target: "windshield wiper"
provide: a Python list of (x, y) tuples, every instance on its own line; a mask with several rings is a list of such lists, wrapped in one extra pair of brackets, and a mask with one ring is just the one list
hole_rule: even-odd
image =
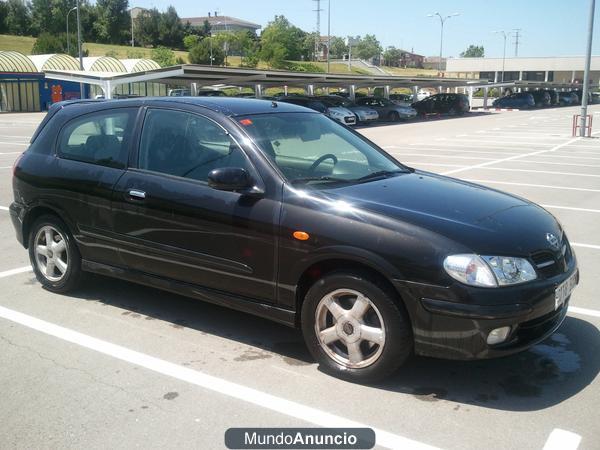
[(406, 170), (397, 169), (399, 170), (382, 170), (374, 172), (352, 181), (358, 182), (362, 182), (371, 180), (379, 178), (382, 178), (401, 173), (411, 173)]
[(307, 183), (313, 181), (337, 182), (348, 182), (352, 180), (350, 180), (339, 178), (328, 176), (315, 176), (311, 177), (305, 177), (293, 179), (290, 184), (298, 184)]

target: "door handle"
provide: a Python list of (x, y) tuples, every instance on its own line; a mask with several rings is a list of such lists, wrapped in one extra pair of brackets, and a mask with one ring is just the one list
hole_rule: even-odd
[(146, 198), (146, 194), (144, 191), (132, 189), (128, 191), (128, 193), (129, 197), (142, 200)]

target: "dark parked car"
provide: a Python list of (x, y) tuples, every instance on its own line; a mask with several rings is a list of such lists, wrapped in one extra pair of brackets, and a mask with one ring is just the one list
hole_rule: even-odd
[(535, 103), (535, 107), (540, 108), (550, 106), (551, 100), (551, 98), (549, 94), (544, 90), (530, 90), (532, 91), (527, 91), (527, 93), (531, 94), (533, 98)]
[(559, 98), (558, 93), (556, 90), (552, 89), (547, 89), (543, 91), (547, 93), (549, 93), (548, 94), (550, 98), (550, 106), (557, 106), (559, 103)]
[(562, 92), (562, 91), (558, 93), (559, 97), (559, 105), (564, 106), (574, 106), (578, 104), (579, 104), (579, 98), (576, 93), (572, 92)]
[(535, 107), (535, 101), (532, 95), (526, 92), (516, 93), (503, 97), (497, 99), (492, 103), (493, 107), (498, 108), (521, 109), (527, 109)]
[(471, 359), (501, 356), (524, 350), (553, 333), (564, 321), (571, 293), (578, 281), (577, 261), (561, 225), (549, 212), (529, 201), (478, 185), (408, 168), (354, 131), (308, 109), (280, 102), (231, 98), (164, 98), (109, 101), (80, 101), (54, 104), (32, 137), (31, 144), (15, 163), (10, 214), (19, 241), (27, 248), (36, 277), (46, 289), (60, 294), (74, 289), (86, 271), (136, 282), (258, 315), (302, 329), (308, 348), (325, 370), (358, 382), (382, 378), (397, 369), (413, 353), (446, 358)]
[[(577, 89), (570, 92), (574, 93), (577, 97), (577, 104), (581, 104), (583, 100), (583, 90), (581, 89)], [(588, 91), (588, 104), (591, 104), (592, 102), (591, 93), (592, 92)]]
[(417, 102), (412, 104), (413, 108), (420, 114), (427, 114), (436, 113), (454, 115), (461, 115), (470, 111), (470, 107), (468, 98), (465, 94), (446, 93), (442, 93), (429, 96)]

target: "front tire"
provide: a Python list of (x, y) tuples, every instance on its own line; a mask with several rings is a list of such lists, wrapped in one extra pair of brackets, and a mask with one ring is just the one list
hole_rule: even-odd
[(32, 266), (37, 279), (44, 287), (53, 292), (63, 293), (73, 290), (78, 286), (82, 276), (81, 267), (81, 256), (74, 240), (66, 225), (57, 217), (52, 215), (44, 215), (37, 219), (32, 226), (29, 236), (29, 255)]
[(302, 308), (302, 331), (309, 350), (318, 362), (323, 370), (335, 376), (354, 382), (372, 382), (385, 378), (397, 370), (407, 359), (412, 352), (413, 342), (410, 323), (404, 309), (395, 302), (396, 295), (391, 289), (363, 272), (334, 272), (317, 281), (307, 292)]

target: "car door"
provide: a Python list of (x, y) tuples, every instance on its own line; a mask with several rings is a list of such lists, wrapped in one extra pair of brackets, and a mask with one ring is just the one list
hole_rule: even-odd
[(125, 172), (138, 107), (109, 108), (90, 112), (88, 107), (72, 111), (74, 118), (66, 122), (59, 133), (56, 143), (56, 158), (51, 169), (50, 184), (48, 191), (50, 200), (58, 204), (58, 210), (64, 213), (63, 219), (71, 222), (71, 227), (78, 242), (82, 257), (87, 260), (120, 265), (118, 247), (110, 236), (112, 230), (111, 199), (113, 187)]
[(234, 192), (216, 190), (208, 186), (207, 180), (209, 171), (222, 167), (242, 167), (249, 172), (259, 186), (262, 182), (259, 173), (231, 134), (211, 118), (188, 111), (150, 107), (146, 112), (140, 136), (137, 156), (115, 188), (113, 207), (115, 230), (122, 242), (122, 256), (128, 267), (141, 272), (272, 303), (275, 297), (276, 266), (275, 259), (277, 221), (281, 202), (268, 196), (249, 196)]

